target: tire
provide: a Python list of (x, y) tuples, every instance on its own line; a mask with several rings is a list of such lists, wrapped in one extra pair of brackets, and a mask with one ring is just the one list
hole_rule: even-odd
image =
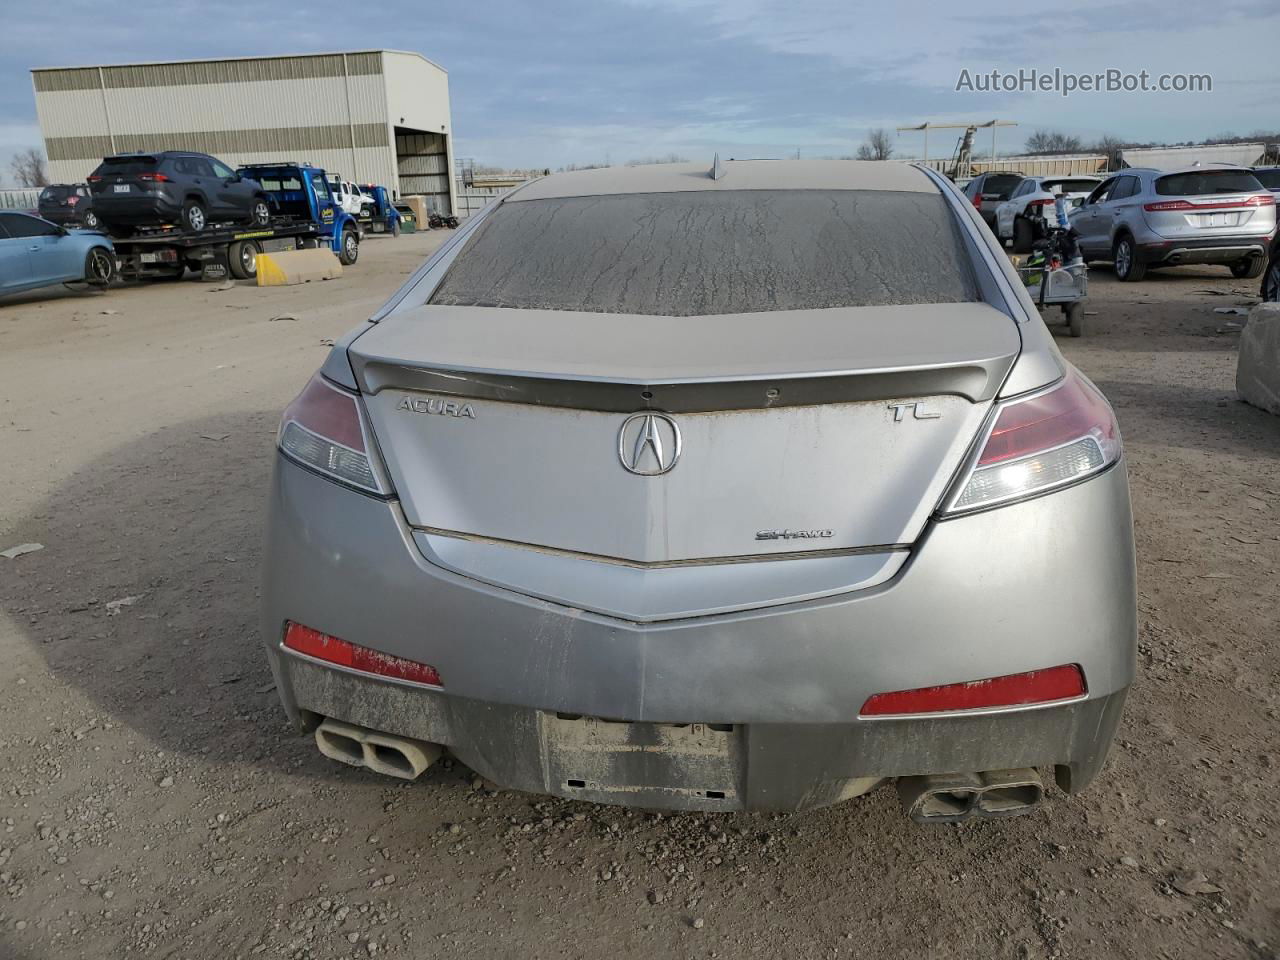
[(92, 286), (104, 288), (110, 285), (116, 275), (116, 262), (113, 254), (104, 247), (93, 247), (86, 255), (84, 274), (85, 281)]
[(1123, 282), (1134, 282), (1141, 281), (1145, 276), (1147, 265), (1138, 260), (1132, 239), (1128, 234), (1123, 234), (1117, 238), (1113, 247), (1113, 260), (1117, 279)]
[(340, 249), (338, 256), (341, 263), (346, 266), (352, 265), (357, 261), (359, 253), (359, 237), (355, 230), (350, 227), (346, 227), (342, 230)]
[(1263, 300), (1269, 302), (1280, 302), (1280, 250), (1273, 254), (1260, 286), (1260, 295)]
[(1078, 301), (1067, 305), (1064, 309), (1065, 320), (1071, 337), (1078, 338), (1084, 335), (1084, 311), (1082, 302)]
[(228, 249), (228, 268), (231, 275), (234, 279), (241, 280), (255, 279), (257, 274), (256, 258), (261, 251), (256, 241), (250, 240), (233, 242)]
[(401, 234), (401, 228), (399, 219), (392, 222), (391, 231), (392, 238), (398, 238)]
[(85, 229), (92, 231), (97, 231), (102, 228), (102, 224), (95, 212), (92, 209), (86, 210), (82, 218), (82, 224)]
[(181, 216), (183, 228), (195, 233), (201, 233), (208, 224), (207, 210), (202, 202), (196, 199), (189, 199), (184, 203)]
[(1253, 256), (1229, 265), (1232, 276), (1238, 279), (1256, 279), (1262, 276), (1266, 268), (1266, 258), (1261, 256)]
[(1026, 254), (1031, 252), (1034, 241), (1034, 233), (1031, 223), (1024, 218), (1018, 216), (1014, 221), (1013, 244), (1013, 253), (1018, 254)]
[(250, 219), (251, 224), (260, 227), (265, 227), (269, 226), (271, 218), (271, 212), (270, 207), (265, 197), (258, 196), (254, 198), (253, 204), (251, 208)]

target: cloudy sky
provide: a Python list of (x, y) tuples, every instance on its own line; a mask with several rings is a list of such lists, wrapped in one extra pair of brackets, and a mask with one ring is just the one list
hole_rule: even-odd
[[(7, 176), (8, 158), (18, 147), (40, 145), (28, 69), (37, 67), (385, 47), (418, 51), (449, 69), (457, 155), (485, 164), (531, 166), (630, 160), (674, 153), (701, 160), (717, 150), (730, 156), (849, 155), (870, 128), (934, 121), (1013, 119), (1019, 127), (999, 133), (1002, 153), (1039, 127), (1063, 129), (1088, 141), (1106, 133), (1136, 140), (1185, 140), (1280, 127), (1280, 77), (1275, 69), (1280, 7), (1274, 0), (1087, 2), (1068, 12), (1033, 13), (1024, 5), (974, 0), (939, 11), (915, 0), (624, 0), (452, 3), (308, 3), (304, 12), (288, 4), (136, 0), (124, 6), (66, 0), (56, 4), (28, 5), (20, 18), (7, 14), (0, 51), (0, 173)], [(1209, 73), (1214, 83), (1210, 93), (1078, 93), (1065, 99), (1052, 93), (956, 91), (959, 74), (1056, 68), (1081, 74), (1114, 68), (1137, 73)], [(930, 153), (951, 152), (955, 134), (935, 133)], [(919, 134), (903, 134), (899, 152), (919, 155)]]

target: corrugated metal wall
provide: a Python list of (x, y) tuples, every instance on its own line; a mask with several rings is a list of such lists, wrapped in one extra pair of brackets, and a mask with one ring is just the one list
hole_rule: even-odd
[[(210, 153), (231, 164), (284, 160), (307, 162), (356, 181), (381, 183), (403, 193), (414, 192), (401, 184), (392, 137), (382, 51), (342, 54), (45, 70), (33, 71), (37, 107), (52, 179), (73, 182), (83, 180), (104, 156), (115, 152), (184, 149)], [(440, 184), (430, 179), (435, 170), (409, 166), (423, 192), (437, 193)], [(412, 56), (406, 81), (412, 83), (412, 70), (443, 74), (439, 67)], [(430, 121), (444, 130), (449, 126), (447, 97)], [(448, 178), (443, 179), (444, 209), (448, 209)], [(443, 144), (444, 133), (434, 137)]]

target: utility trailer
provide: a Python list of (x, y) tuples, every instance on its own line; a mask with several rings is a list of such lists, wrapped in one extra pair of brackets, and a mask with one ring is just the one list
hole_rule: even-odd
[(357, 262), (361, 232), (357, 219), (339, 208), (330, 194), (324, 171), (305, 164), (279, 163), (244, 166), (238, 172), (261, 183), (272, 209), (272, 219), (266, 227), (213, 224), (198, 232), (170, 226), (138, 229), (126, 237), (113, 237), (119, 275), (127, 279), (181, 279), (188, 268), (198, 272), (203, 280), (256, 278), (258, 253), (328, 246), (345, 266)]

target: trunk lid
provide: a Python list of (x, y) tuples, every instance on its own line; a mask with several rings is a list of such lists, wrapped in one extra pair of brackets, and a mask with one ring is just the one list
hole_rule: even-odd
[(682, 318), (427, 305), (383, 320), (354, 342), (349, 354), (382, 453), (410, 525), (436, 535), (491, 541), (635, 565), (660, 565), (766, 558), (787, 554), (873, 551), (913, 544), (963, 458), (1021, 345), (1012, 319), (982, 303), (844, 308)]

